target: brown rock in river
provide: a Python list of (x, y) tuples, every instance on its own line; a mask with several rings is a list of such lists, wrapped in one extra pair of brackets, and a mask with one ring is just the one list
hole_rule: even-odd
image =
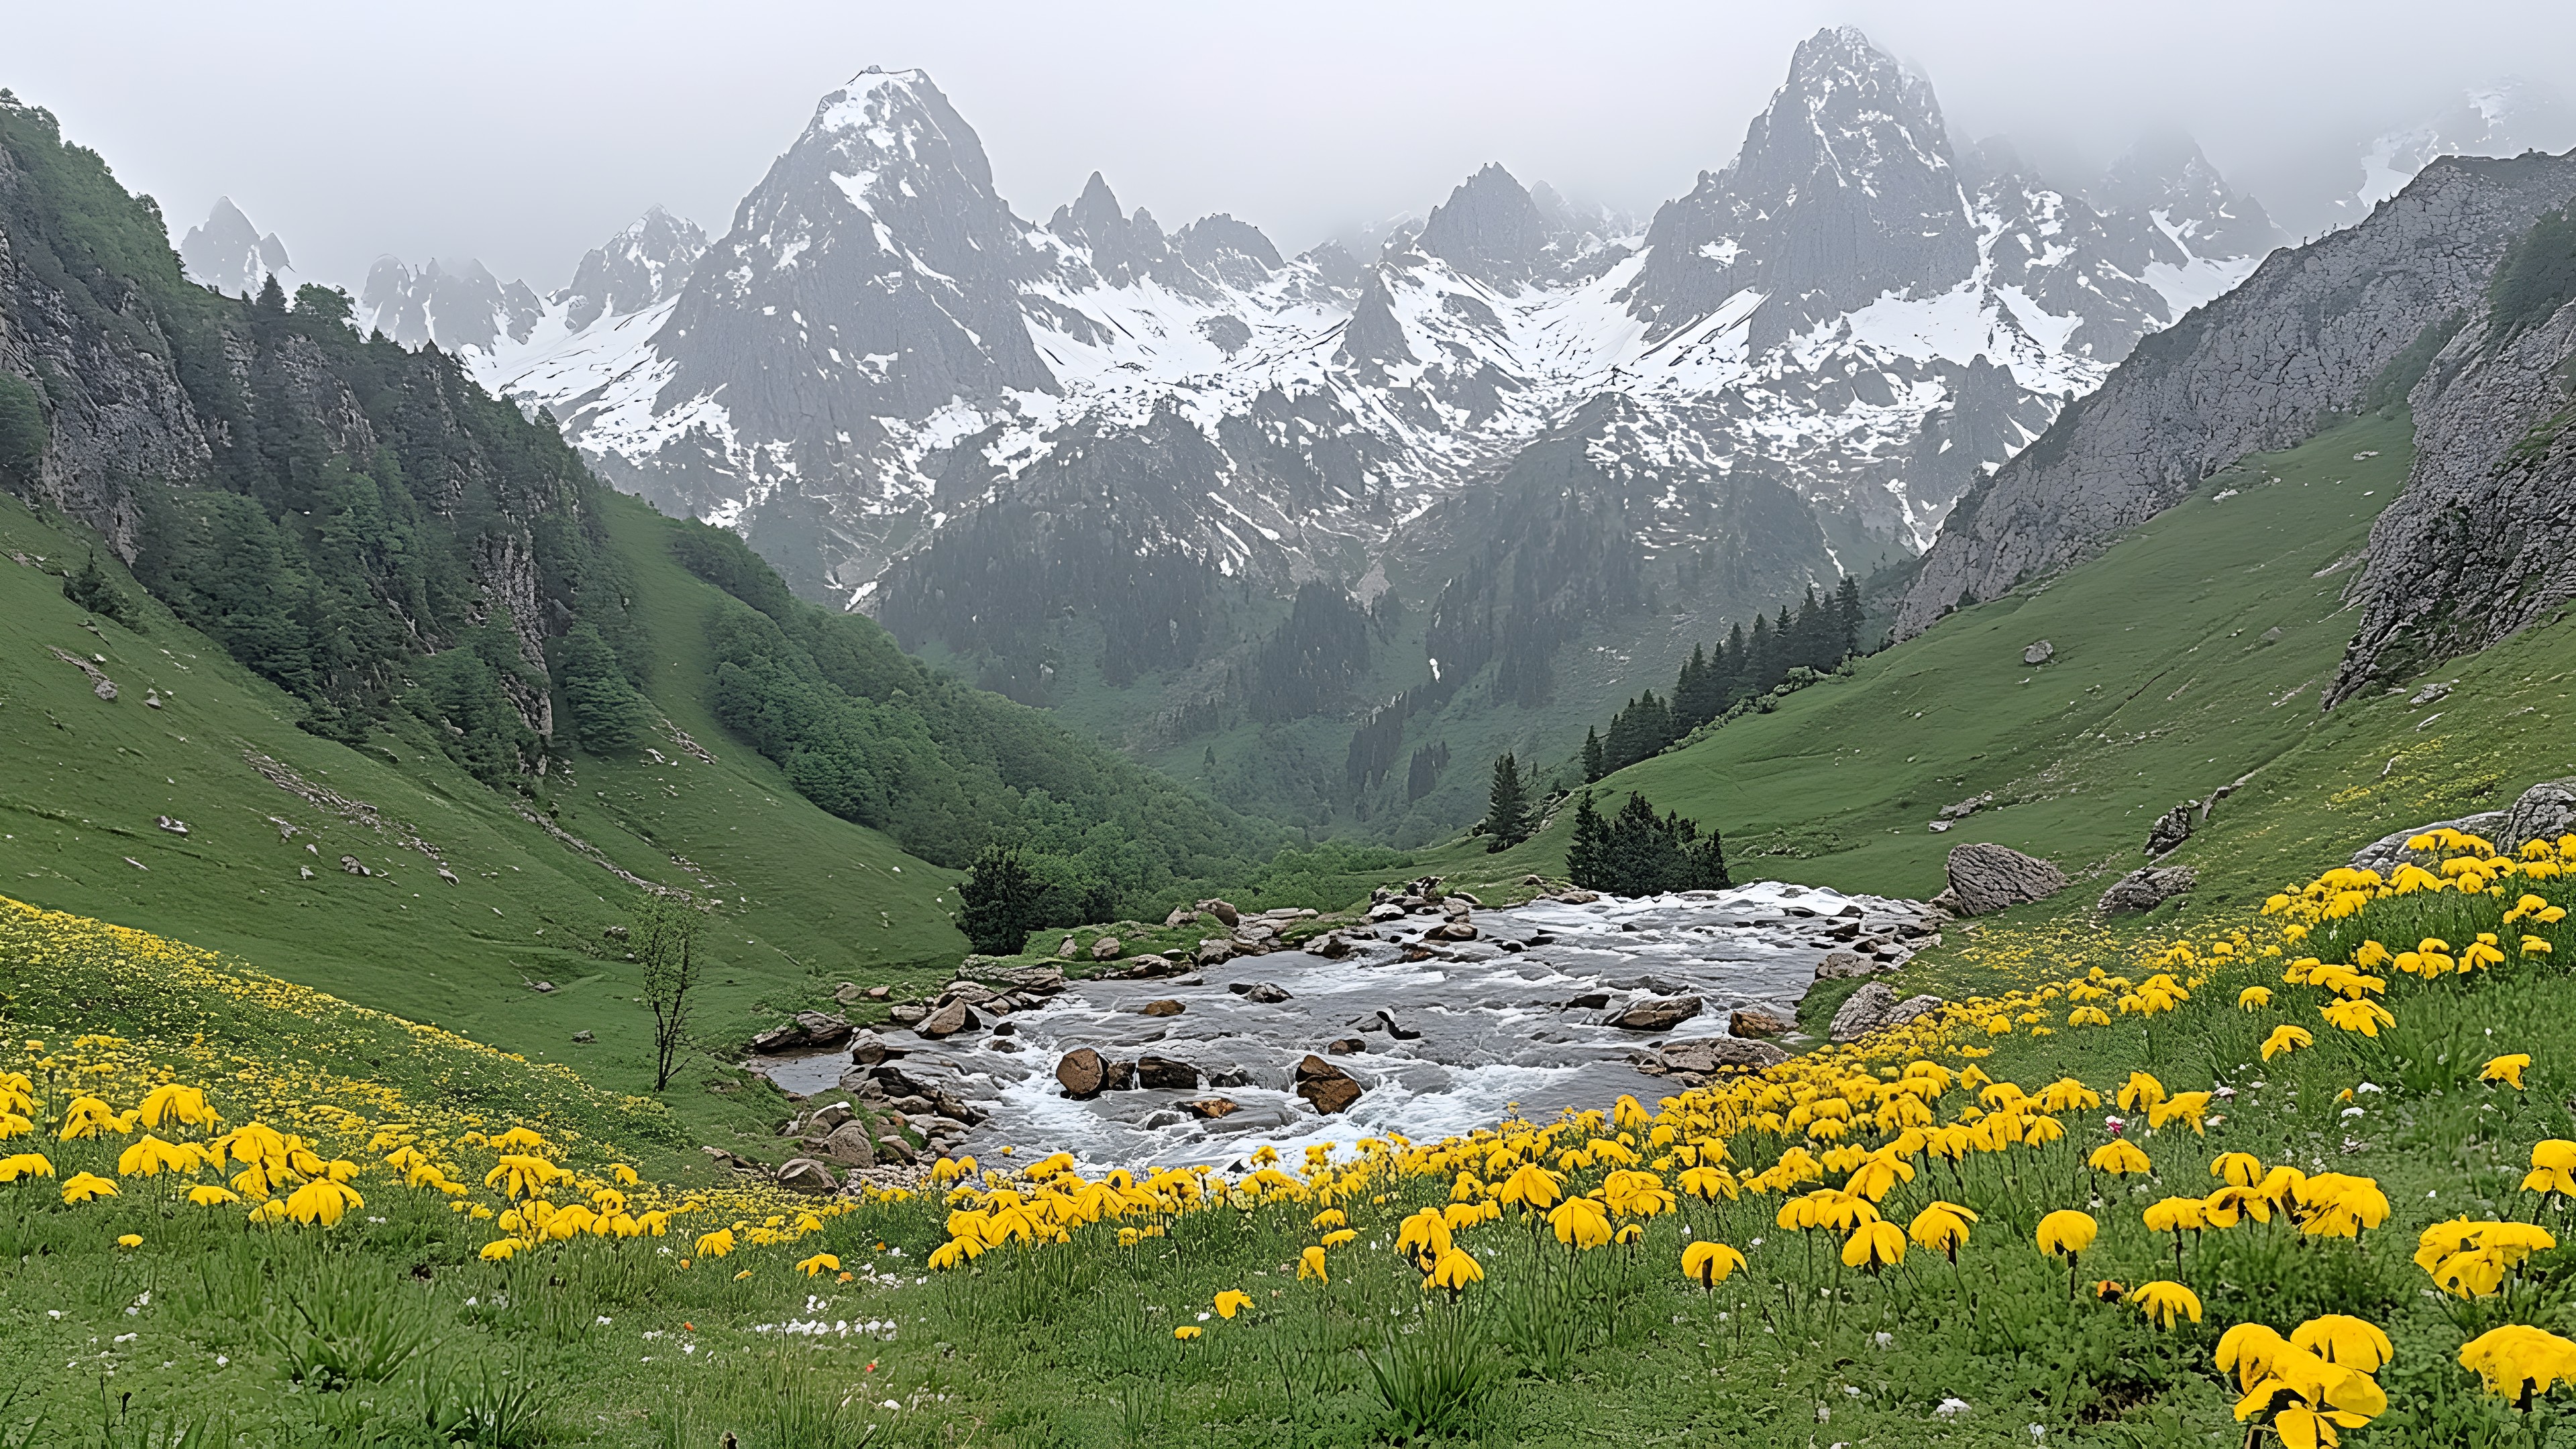
[(1311, 1103), (1321, 1115), (1331, 1115), (1346, 1111), (1361, 1099), (1364, 1089), (1344, 1070), (1320, 1057), (1310, 1054), (1301, 1059), (1294, 1070), (1295, 1094)]
[(1056, 1077), (1068, 1098), (1085, 1099), (1098, 1095), (1108, 1084), (1108, 1068), (1095, 1049), (1084, 1047), (1065, 1054), (1056, 1068)]

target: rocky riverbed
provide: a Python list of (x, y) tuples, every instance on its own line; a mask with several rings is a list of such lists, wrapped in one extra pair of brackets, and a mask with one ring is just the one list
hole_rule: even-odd
[(1388, 1132), (1429, 1139), (1520, 1113), (1545, 1118), (1561, 1107), (1606, 1107), (1625, 1092), (1650, 1100), (1724, 1070), (1781, 1060), (1799, 1000), (1818, 977), (1889, 970), (1935, 937), (1942, 915), (1922, 904), (1764, 881), (1735, 889), (1635, 899), (1548, 898), (1501, 910), (1414, 896), (1378, 905), (1368, 920), (1303, 944), (1199, 964), (1144, 957), (1108, 977), (1057, 984), (1052, 972), (960, 983), (924, 1028), (976, 1025), (934, 1037), (895, 1027), (857, 1035), (855, 1048), (761, 1063), (778, 1085), (824, 1104), (843, 1093), (898, 1112), (948, 1150), (1070, 1150), (1094, 1166), (1233, 1162), (1264, 1142), (1285, 1150)]

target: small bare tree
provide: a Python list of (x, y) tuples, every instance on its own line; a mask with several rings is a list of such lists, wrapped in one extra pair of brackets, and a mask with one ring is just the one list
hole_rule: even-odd
[(681, 896), (647, 895), (632, 929), (633, 945), (641, 967), (644, 996), (654, 1018), (655, 1092), (665, 1090), (687, 1040), (692, 990), (700, 983), (704, 966), (694, 946), (706, 913)]

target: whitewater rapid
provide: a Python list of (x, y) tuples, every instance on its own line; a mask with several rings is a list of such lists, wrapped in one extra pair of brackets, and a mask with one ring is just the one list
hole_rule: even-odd
[[(1931, 931), (1936, 917), (1922, 904), (1770, 881), (1724, 891), (1575, 903), (1545, 899), (1471, 914), (1479, 938), (1459, 943), (1422, 938), (1445, 918), (1433, 911), (1342, 932), (1353, 950), (1338, 960), (1296, 949), (1244, 956), (1174, 977), (1076, 980), (1038, 1009), (985, 1018), (985, 1028), (934, 1041), (890, 1025), (879, 1030), (906, 1078), (947, 1092), (988, 1115), (965, 1139), (975, 1154), (1070, 1151), (1091, 1168), (1237, 1163), (1263, 1143), (1287, 1151), (1393, 1133), (1426, 1141), (1519, 1115), (1545, 1120), (1562, 1108), (1606, 1108), (1624, 1093), (1650, 1102), (1677, 1084), (1639, 1069), (1658, 1047), (1727, 1034), (1730, 1012), (1749, 1007), (1788, 1023), (1828, 953), (1876, 946), (1881, 969), (1900, 961)], [(1085, 1046), (1119, 1062), (1149, 1054), (1194, 1065), (1204, 1078), (1197, 1090), (1111, 1090), (1085, 1101), (1065, 1097), (1054, 1074), (1062, 1055)], [(1308, 1053), (1323, 1055), (1366, 1089), (1348, 1112), (1324, 1117), (1292, 1093), (1292, 1068)], [(851, 1062), (841, 1051), (760, 1065), (785, 1090), (828, 1101)], [(1607, 1024), (1632, 1000), (1699, 995), (1704, 1009), (1666, 1032), (1641, 1032)], [(1218, 1096), (1241, 1110), (1206, 1121), (1179, 1104)], [(1264, 1005), (1227, 988), (1265, 983), (1285, 989), (1289, 999)], [(1181, 1003), (1179, 1015), (1147, 1016), (1138, 1009), (1157, 1000)], [(1325, 1055), (1335, 1040), (1360, 1041), (1357, 1052)]]

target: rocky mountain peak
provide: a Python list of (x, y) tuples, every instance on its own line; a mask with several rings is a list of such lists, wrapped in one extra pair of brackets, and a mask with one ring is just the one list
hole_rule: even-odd
[(296, 284), (286, 248), (274, 232), (262, 235), (228, 196), (218, 197), (205, 224), (189, 229), (178, 248), (185, 272), (191, 279), (230, 295), (257, 294), (268, 276), (275, 275), (290, 293)]
[(2179, 132), (2157, 132), (2140, 138), (2110, 167), (2092, 193), (2095, 204), (2105, 212), (2125, 212), (2155, 221), (2157, 230), (2187, 243), (2200, 254), (2261, 256), (2288, 241), (2258, 201), (2233, 189), (2190, 136)]
[(358, 298), (357, 321), (363, 330), (380, 331), (409, 348), (432, 344), (452, 353), (477, 348), (488, 355), (498, 349), (502, 338), (524, 343), (544, 313), (544, 303), (523, 281), (502, 282), (475, 258), (451, 265), (434, 258), (416, 271), (390, 255), (371, 266)]
[(673, 217), (657, 204), (611, 239), (582, 258), (568, 287), (557, 298), (566, 305), (565, 325), (572, 331), (581, 331), (603, 316), (623, 315), (645, 309), (673, 296), (709, 243), (702, 229), (689, 220)]
[(1977, 230), (1964, 202), (1941, 112), (1930, 86), (1849, 26), (1820, 31), (1796, 48), (1787, 81), (1751, 125), (1736, 161), (1659, 211), (1646, 239), (1653, 252), (1629, 294), (1633, 311), (1661, 335), (1698, 319), (1741, 290), (1756, 289), (1766, 296), (1756, 340), (1776, 339), (1815, 320), (1856, 309), (1891, 291), (1923, 295), (1965, 280), (1977, 267)]
[(1094, 269), (1105, 284), (1121, 287), (1171, 269), (1170, 246), (1159, 225), (1142, 207), (1130, 219), (1100, 172), (1094, 170), (1076, 201), (1058, 208), (1048, 223), (1048, 230), (1071, 245), (1088, 248)]
[(1552, 228), (1530, 192), (1498, 163), (1489, 163), (1453, 190), (1446, 202), (1432, 211), (1415, 243), (1420, 250), (1447, 261), (1460, 272), (1495, 285), (1510, 285), (1526, 279), (1542, 264)]
[(1215, 213), (1188, 224), (1173, 238), (1175, 247), (1192, 267), (1212, 279), (1237, 288), (1255, 287), (1286, 265), (1274, 245), (1257, 227), (1225, 213)]

